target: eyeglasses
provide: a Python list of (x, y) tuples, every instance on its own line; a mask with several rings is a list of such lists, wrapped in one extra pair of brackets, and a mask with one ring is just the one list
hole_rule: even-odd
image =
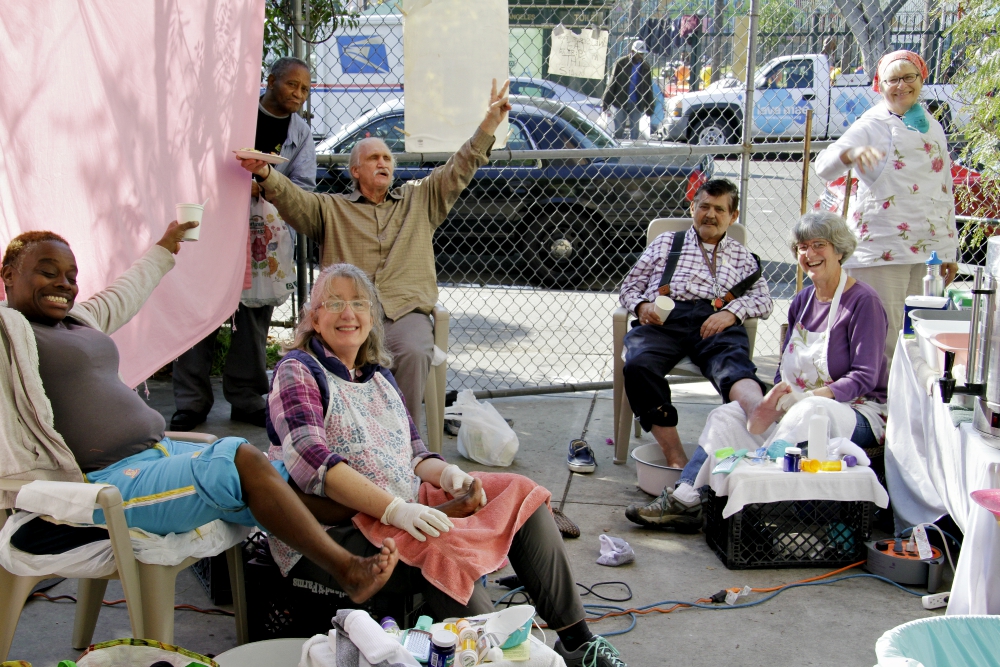
[(884, 80), (887, 85), (897, 85), (902, 82), (909, 84), (911, 84), (915, 82), (920, 75), (916, 73), (909, 73), (903, 76), (891, 78)]
[(816, 241), (800, 243), (796, 245), (796, 249), (799, 254), (804, 254), (808, 252), (810, 248), (815, 252), (819, 252), (820, 253), (826, 250), (830, 245), (828, 241), (824, 240), (816, 240)]
[(351, 310), (357, 314), (370, 312), (372, 306), (372, 302), (368, 300), (354, 300), (350, 301), (336, 300), (322, 302), (322, 306), (328, 311), (332, 313), (342, 313), (346, 307), (350, 306)]

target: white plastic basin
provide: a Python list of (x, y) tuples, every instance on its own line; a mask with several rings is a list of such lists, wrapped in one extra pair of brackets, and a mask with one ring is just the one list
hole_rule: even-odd
[(665, 487), (675, 485), (680, 476), (683, 469), (666, 466), (665, 458), (659, 446), (654, 443), (637, 447), (631, 452), (631, 457), (636, 461), (637, 483), (640, 489), (653, 496), (659, 496)]

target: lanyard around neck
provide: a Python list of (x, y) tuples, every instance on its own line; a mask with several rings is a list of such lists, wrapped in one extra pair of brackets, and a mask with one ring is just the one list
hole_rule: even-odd
[(716, 298), (721, 298), (720, 288), (717, 277), (717, 266), (718, 252), (722, 239), (714, 245), (711, 261), (699, 236), (698, 241), (698, 246), (704, 261), (710, 272), (713, 283), (713, 291)]

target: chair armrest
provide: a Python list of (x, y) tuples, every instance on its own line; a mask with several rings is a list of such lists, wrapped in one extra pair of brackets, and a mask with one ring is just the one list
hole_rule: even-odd
[(195, 432), (165, 431), (164, 436), (175, 441), (207, 444), (211, 444), (219, 440), (215, 435)]
[(3, 491), (17, 493), (25, 485), (34, 480), (14, 480), (0, 479), (0, 491)]

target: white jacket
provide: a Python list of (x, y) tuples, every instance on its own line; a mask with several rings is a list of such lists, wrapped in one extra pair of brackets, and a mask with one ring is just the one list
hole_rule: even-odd
[[(51, 404), (44, 391), (39, 369), (38, 353), (34, 333), (28, 320), (19, 312), (7, 307), (6, 302), (0, 302), (0, 422), (0, 478), (30, 480), (83, 481), (83, 475), (72, 453), (61, 436), (55, 429)], [(154, 245), (110, 286), (85, 301), (76, 304), (68, 315), (82, 324), (110, 334), (123, 326), (137, 313), (165, 274), (174, 267), (175, 257), (163, 247)], [(0, 510), (13, 507), (15, 495), (3, 492), (0, 496)]]

